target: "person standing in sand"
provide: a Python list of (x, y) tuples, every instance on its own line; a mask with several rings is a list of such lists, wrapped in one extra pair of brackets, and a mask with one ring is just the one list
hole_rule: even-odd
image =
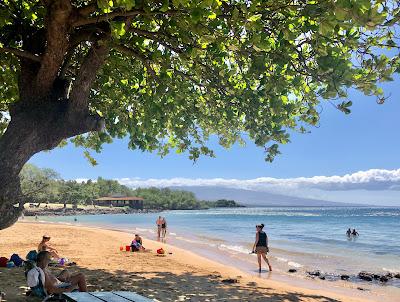
[(256, 225), (256, 237), (255, 242), (253, 248), (253, 252), (257, 254), (258, 263), (259, 267), (259, 271), (261, 274), (261, 258), (265, 259), (264, 260), (267, 264), (269, 268), (269, 271), (272, 271), (272, 268), (266, 255), (269, 251), (268, 244), (268, 239), (267, 234), (263, 231), (264, 225), (265, 224), (259, 224), (261, 225)]
[(158, 238), (160, 238), (162, 229), (163, 219), (160, 215), (156, 221), (157, 229)]

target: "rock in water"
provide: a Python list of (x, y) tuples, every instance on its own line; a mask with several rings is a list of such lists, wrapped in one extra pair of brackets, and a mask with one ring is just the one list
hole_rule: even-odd
[(388, 279), (391, 279), (395, 276), (391, 273), (387, 273), (386, 276)]
[(365, 272), (360, 272), (358, 275), (359, 278), (365, 281), (372, 281), (373, 279), (373, 275), (371, 273)]
[(295, 269), (289, 269), (288, 272), (290, 273), (294, 273), (298, 271)]
[(382, 282), (386, 282), (390, 280), (389, 279), (387, 276), (381, 276), (379, 280)]
[(320, 276), (321, 275), (320, 271), (314, 271), (310, 272), (306, 272), (311, 276)]
[(341, 275), (341, 280), (347, 280), (351, 277), (350, 276), (346, 275)]
[(400, 273), (398, 273), (394, 275), (394, 278), (400, 279)]

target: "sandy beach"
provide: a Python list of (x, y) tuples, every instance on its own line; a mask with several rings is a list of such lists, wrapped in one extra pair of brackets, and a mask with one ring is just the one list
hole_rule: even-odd
[[(36, 248), (43, 234), (52, 236), (51, 243), (62, 255), (76, 262), (77, 266), (68, 269), (83, 272), (87, 277), (90, 291), (100, 291), (121, 290), (134, 291), (157, 301), (314, 301), (325, 302), (348, 301), (372, 301), (367, 292), (354, 295), (346, 295), (329, 289), (311, 290), (298, 287), (291, 284), (269, 280), (267, 273), (260, 277), (247, 274), (237, 269), (229, 267), (196, 255), (188, 251), (144, 238), (144, 245), (151, 252), (141, 253), (121, 252), (120, 247), (130, 243), (133, 238), (133, 234), (110, 230), (54, 224), (20, 222), (10, 228), (0, 231), (0, 256), (8, 257), (13, 253), (17, 253), (23, 257), (31, 250)], [(25, 295), (26, 285), (23, 270), (19, 268), (6, 269), (0, 267), (0, 290), (6, 293), (6, 301), (28, 301)], [(157, 256), (155, 250), (162, 247), (168, 252), (164, 257)], [(226, 279), (236, 279), (238, 283), (228, 284), (222, 281)]]

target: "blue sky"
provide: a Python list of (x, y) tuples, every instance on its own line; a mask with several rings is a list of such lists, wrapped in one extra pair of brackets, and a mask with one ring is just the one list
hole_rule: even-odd
[[(283, 179), (303, 177), (343, 175), (373, 169), (396, 170), (400, 168), (400, 141), (398, 133), (400, 126), (400, 93), (399, 88), (400, 78), (396, 76), (395, 81), (384, 85), (385, 93), (391, 95), (384, 105), (378, 105), (374, 97), (367, 97), (355, 92), (350, 95), (353, 105), (351, 115), (345, 115), (327, 103), (322, 104), (320, 128), (311, 128), (312, 134), (292, 134), (291, 143), (281, 147), (282, 154), (272, 163), (265, 163), (263, 150), (248, 142), (246, 147), (235, 146), (228, 151), (218, 146), (214, 140), (209, 143), (216, 150), (217, 158), (202, 158), (195, 164), (183, 155), (171, 154), (162, 159), (155, 154), (129, 150), (126, 140), (117, 140), (109, 145), (105, 145), (102, 154), (93, 154), (99, 164), (93, 168), (82, 155), (82, 150), (69, 145), (63, 148), (35, 155), (30, 162), (41, 167), (49, 167), (59, 172), (62, 177), (68, 179), (89, 178), (94, 179), (99, 176), (118, 179), (138, 179), (145, 180), (151, 178), (161, 179), (182, 178), (195, 179), (193, 178), (210, 179), (217, 178), (246, 180), (264, 177)], [(294, 193), (304, 196), (334, 200), (345, 200), (361, 202), (371, 202), (371, 198), (385, 200), (384, 204), (400, 204), (400, 190), (364, 190), (333, 190), (306, 189), (301, 192), (301, 188)]]

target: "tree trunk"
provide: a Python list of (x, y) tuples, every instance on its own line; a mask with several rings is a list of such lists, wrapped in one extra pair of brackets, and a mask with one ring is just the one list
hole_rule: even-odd
[(6, 131), (0, 138), (0, 230), (8, 227), (16, 222), (22, 211), (26, 198), (22, 194), (20, 185), (19, 174), (25, 163), (35, 154), (41, 151), (55, 148), (62, 140), (91, 131), (99, 131), (102, 127), (102, 122), (100, 117), (91, 115), (86, 111), (78, 111), (73, 109), (68, 100), (48, 101), (34, 100), (28, 104), (24, 103), (18, 103), (10, 110), (11, 120)]

